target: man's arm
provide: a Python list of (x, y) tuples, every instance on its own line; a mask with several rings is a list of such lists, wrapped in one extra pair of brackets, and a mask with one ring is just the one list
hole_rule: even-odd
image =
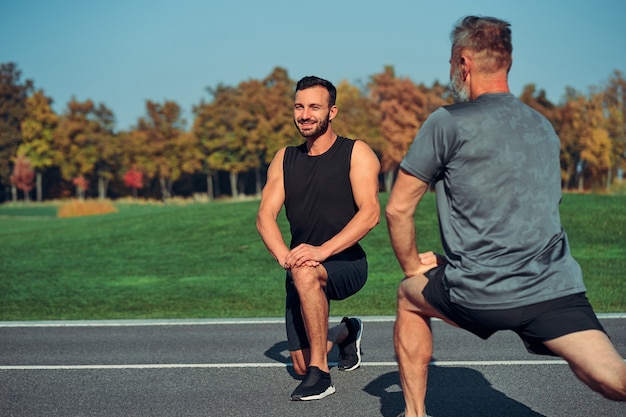
[[(435, 265), (426, 265), (421, 262), (416, 242), (415, 235), (414, 213), (422, 197), (429, 188), (429, 184), (409, 174), (401, 169), (396, 180), (388, 201), (385, 212), (391, 244), (405, 276), (410, 277), (418, 274), (422, 274)], [(421, 258), (433, 260), (435, 256), (431, 258)]]
[(284, 240), (277, 222), (277, 218), (284, 203), (285, 199), (283, 171), (283, 162), (285, 151), (285, 147), (276, 153), (268, 169), (266, 185), (263, 190), (260, 204), (257, 216), (256, 224), (257, 230), (268, 250), (283, 268), (285, 268), (285, 259), (289, 253), (289, 249)]
[(329, 257), (342, 251), (354, 245), (379, 223), (380, 217), (380, 206), (378, 196), (378, 177), (380, 170), (380, 164), (376, 155), (365, 142), (357, 140), (354, 145), (351, 158), (350, 169), (350, 180), (353, 192), (353, 196), (358, 210), (355, 215), (340, 232), (320, 246), (315, 246), (304, 244), (299, 245), (291, 251), (287, 259), (288, 264), (292, 266), (301, 266), (307, 261), (314, 261), (321, 262)]

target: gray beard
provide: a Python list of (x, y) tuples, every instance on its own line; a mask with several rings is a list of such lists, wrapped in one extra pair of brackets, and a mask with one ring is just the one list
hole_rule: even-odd
[(464, 103), (470, 101), (470, 94), (469, 87), (462, 81), (460, 72), (457, 67), (454, 72), (453, 76), (451, 79), (450, 89), (451, 89), (455, 103)]

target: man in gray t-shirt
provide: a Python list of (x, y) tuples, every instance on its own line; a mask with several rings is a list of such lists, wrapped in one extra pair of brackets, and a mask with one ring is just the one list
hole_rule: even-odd
[(559, 141), (550, 122), (509, 93), (482, 94), (471, 102), (441, 108), (428, 119), (401, 164), (403, 171), (425, 182), (435, 184), (442, 239), (448, 261), (445, 275), (451, 301), (469, 308), (482, 309), (498, 309), (519, 307), (585, 291), (580, 268), (569, 252), (566, 236), (561, 227), (558, 207), (561, 196), (559, 154)]
[[(580, 267), (570, 254), (567, 237), (561, 226), (558, 207), (561, 199), (559, 141), (549, 121), (511, 94), (508, 87), (508, 73), (512, 60), (511, 32), (508, 23), (497, 19), (468, 16), (454, 28), (450, 76), (456, 104), (438, 109), (425, 122), (401, 164), (385, 213), (392, 245), (405, 276), (398, 289), (398, 306), (394, 340), (408, 417), (424, 417), (427, 372), (432, 353), (432, 337), (429, 326), (430, 317), (437, 317), (486, 339), (497, 330), (515, 330), (531, 353), (562, 356), (583, 382), (609, 399), (626, 401), (626, 365), (613, 346), (587, 300)], [(431, 183), (435, 185), (441, 236), (445, 254), (437, 257), (432, 252), (418, 253), (413, 216), (419, 202)]]

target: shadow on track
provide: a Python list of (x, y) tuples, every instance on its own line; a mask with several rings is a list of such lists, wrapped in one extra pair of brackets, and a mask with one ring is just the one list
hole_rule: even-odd
[[(457, 367), (443, 367), (431, 366), (429, 373), (428, 388), (426, 402), (428, 414), (434, 416), (444, 416), (461, 415), (467, 417), (545, 417), (493, 388), (480, 372), (472, 369)], [(399, 372), (395, 371), (383, 374), (364, 387), (364, 391), (379, 398), (381, 415), (385, 417), (395, 417), (404, 410), (404, 401), (400, 386)]]

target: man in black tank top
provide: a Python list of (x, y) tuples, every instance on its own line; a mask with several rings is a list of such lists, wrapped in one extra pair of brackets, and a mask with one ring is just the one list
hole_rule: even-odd
[[(305, 377), (291, 396), (292, 400), (311, 400), (320, 399), (335, 392), (330, 376), (327, 354), (336, 343), (340, 353), (338, 368), (349, 372), (359, 367), (361, 359), (360, 346), (363, 324), (358, 318), (344, 318), (340, 324), (330, 329), (328, 324), (330, 299), (341, 300), (353, 295), (363, 287), (367, 278), (367, 263), (365, 253), (358, 242), (379, 222), (378, 177), (380, 167), (378, 159), (368, 145), (361, 141), (340, 137), (332, 129), (331, 122), (338, 110), (335, 104), (336, 90), (332, 83), (317, 77), (305, 77), (297, 83), (294, 104), (294, 123), (306, 141), (299, 146), (289, 146), (278, 151), (270, 165), (257, 217), (257, 229), (268, 250), (286, 272), (286, 326), (289, 349), (296, 373)], [(278, 214), (284, 205), (292, 238), (288, 247), (277, 223)]]

